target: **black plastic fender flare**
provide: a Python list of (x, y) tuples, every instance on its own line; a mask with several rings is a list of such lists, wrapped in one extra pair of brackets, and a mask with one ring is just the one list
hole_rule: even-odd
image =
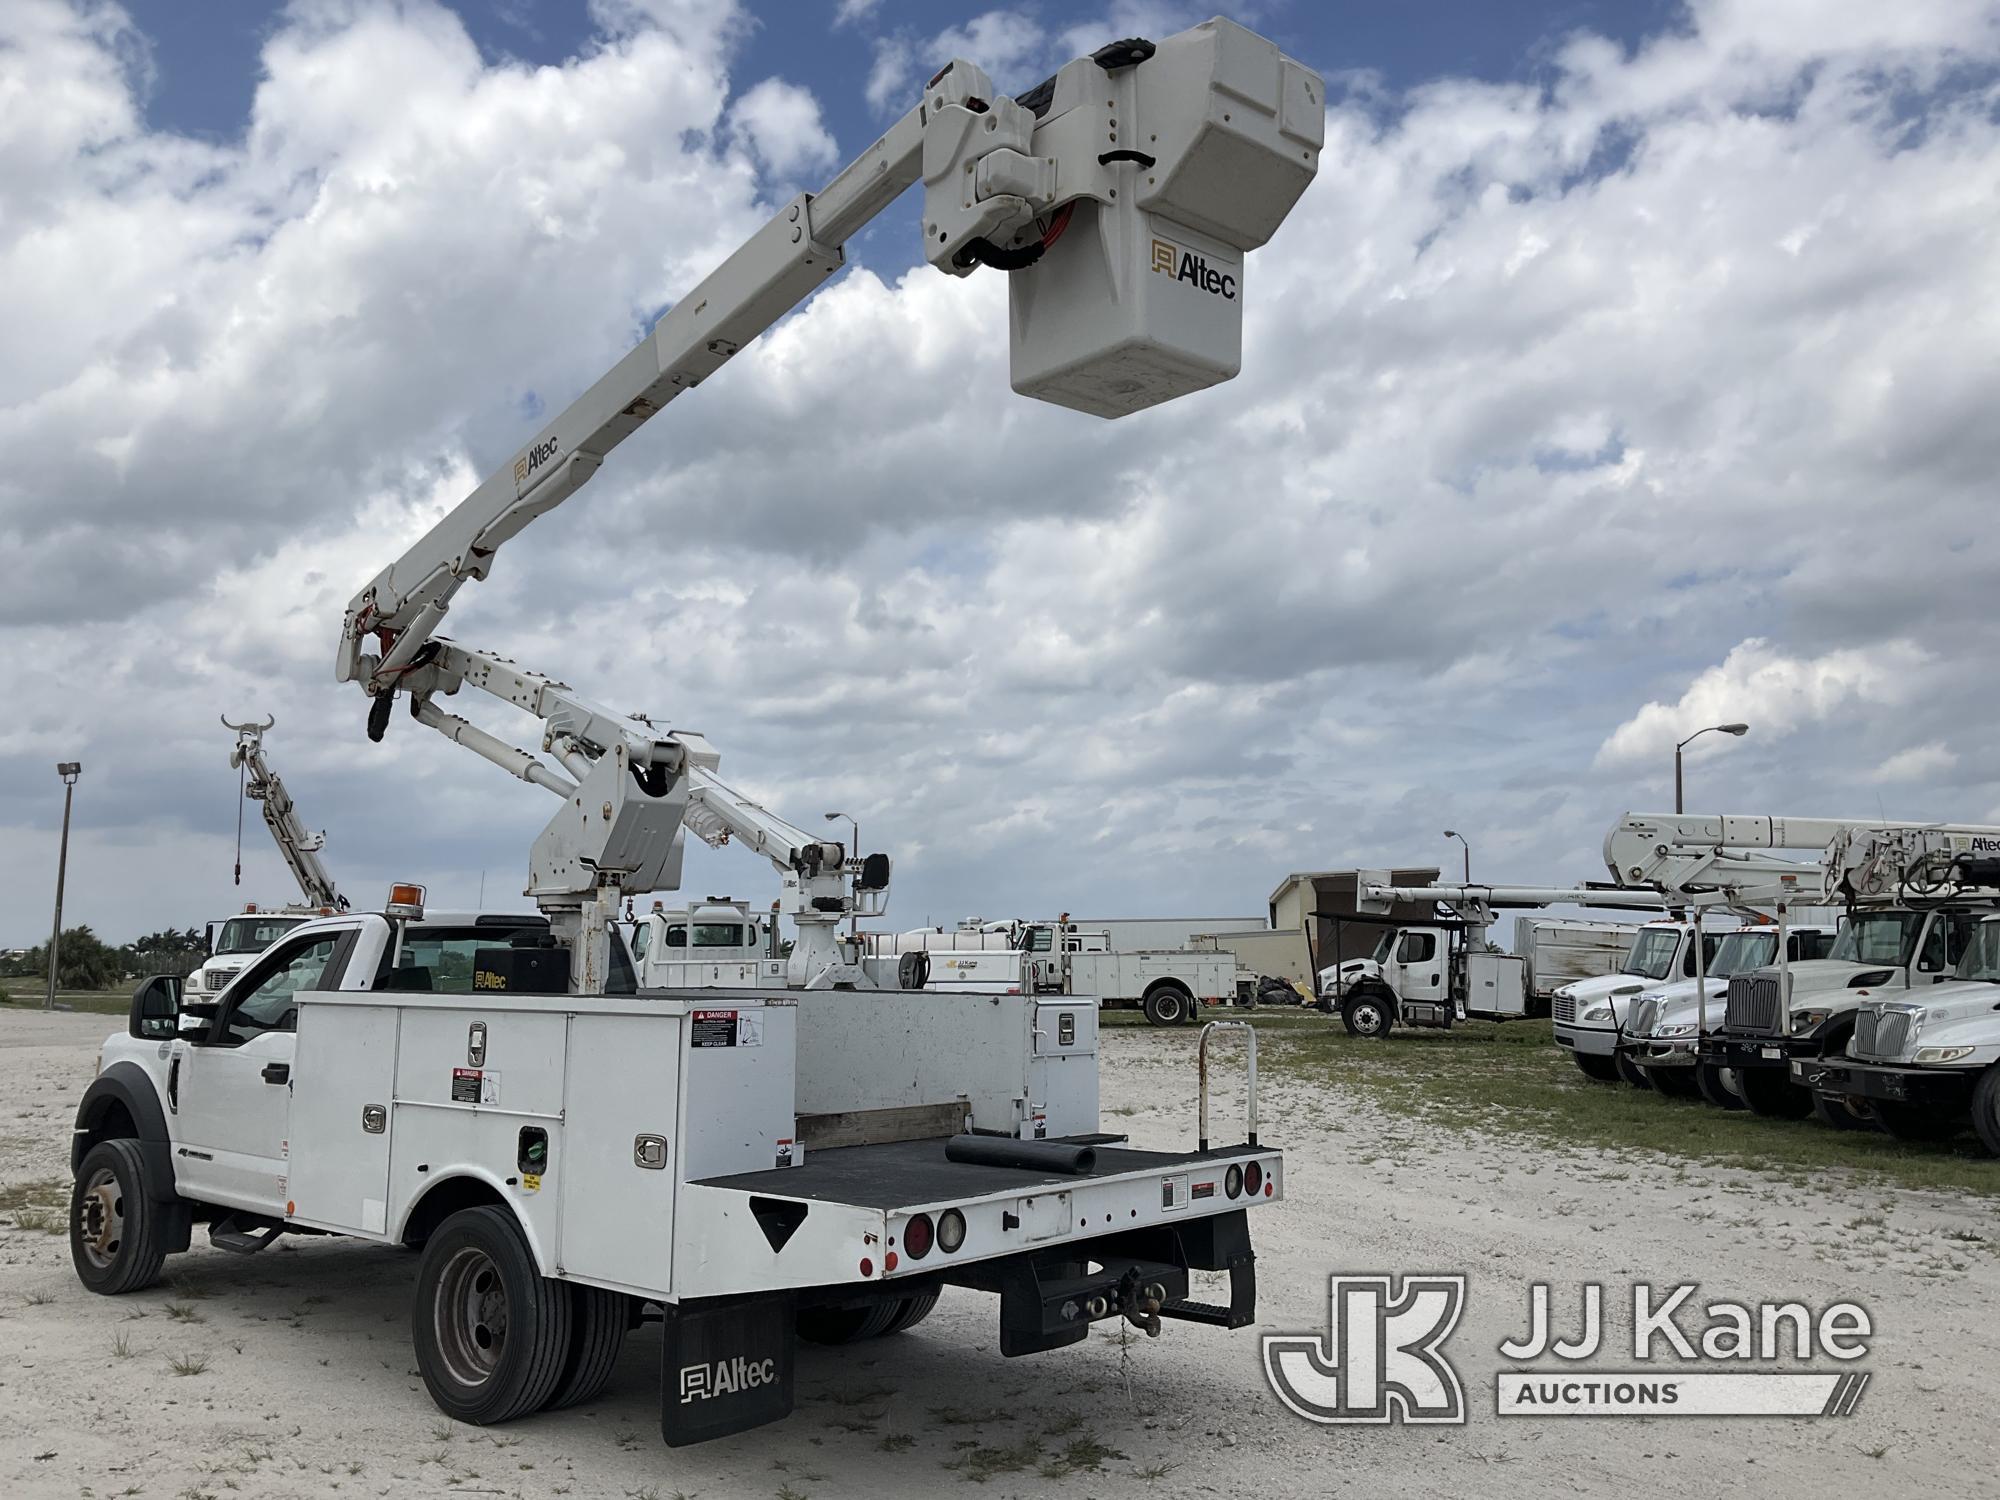
[(151, 1078), (138, 1064), (128, 1061), (114, 1063), (96, 1078), (87, 1089), (78, 1107), (72, 1140), (71, 1167), (74, 1176), (94, 1141), (94, 1134), (113, 1105), (121, 1105), (134, 1124), (155, 1202), (171, 1203), (179, 1200), (165, 1113)]

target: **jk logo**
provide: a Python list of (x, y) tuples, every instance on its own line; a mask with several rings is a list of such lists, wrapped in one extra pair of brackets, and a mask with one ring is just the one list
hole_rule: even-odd
[(1330, 1322), (1326, 1334), (1267, 1335), (1261, 1340), (1265, 1374), (1278, 1398), (1295, 1413), (1315, 1423), (1466, 1423), (1465, 1403), (1458, 1374), (1440, 1350), (1462, 1315), (1466, 1283), (1465, 1276), (1405, 1276), (1397, 1288), (1386, 1274), (1330, 1277)]

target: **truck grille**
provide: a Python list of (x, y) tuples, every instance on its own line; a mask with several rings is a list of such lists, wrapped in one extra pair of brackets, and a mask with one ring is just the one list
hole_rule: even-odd
[(1757, 973), (1731, 976), (1728, 984), (1724, 1022), (1729, 1030), (1769, 1035), (1781, 1035), (1785, 1010), (1777, 974)]
[(1642, 998), (1633, 1004), (1626, 1030), (1628, 1034), (1637, 1037), (1647, 1037), (1651, 1035), (1657, 1023), (1661, 1002), (1652, 998)]
[(1857, 1014), (1856, 1025), (1851, 1051), (1854, 1056), (1891, 1059), (1899, 1058), (1907, 1045), (1910, 1018), (1906, 1013), (1895, 1011), (1880, 1011), (1864, 1008)]
[(1555, 1021), (1574, 1024), (1576, 1016), (1576, 1003), (1574, 997), (1563, 993), (1558, 993), (1552, 999), (1552, 1013)]

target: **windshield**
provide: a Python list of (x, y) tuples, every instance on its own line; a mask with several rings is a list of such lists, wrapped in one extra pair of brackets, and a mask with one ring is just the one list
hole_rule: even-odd
[(216, 955), (238, 954), (259, 952), (290, 930), (307, 919), (303, 916), (283, 916), (257, 915), (241, 917), (224, 922), (219, 929), (214, 949)]
[(1901, 967), (1909, 961), (1912, 946), (1921, 926), (1921, 915), (1913, 912), (1876, 912), (1851, 917), (1841, 930), (1829, 956), (1834, 960)]
[(1388, 963), (1399, 935), (1398, 929), (1391, 928), (1386, 930), (1375, 946), (1370, 956), (1378, 965)]
[(1747, 929), (1726, 934), (1709, 962), (1707, 973), (1709, 978), (1722, 979), (1740, 972), (1746, 972), (1772, 963), (1776, 956), (1776, 933), (1774, 929)]
[(1622, 972), (1653, 980), (1663, 979), (1670, 973), (1680, 940), (1680, 930), (1669, 928), (1647, 928), (1638, 933)]
[(1979, 923), (1963, 949), (1953, 977), (1961, 980), (2000, 983), (2000, 920), (1987, 920)]

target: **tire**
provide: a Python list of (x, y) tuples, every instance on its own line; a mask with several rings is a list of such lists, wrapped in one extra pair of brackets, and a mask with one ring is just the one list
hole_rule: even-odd
[(887, 1327), (883, 1329), (881, 1336), (886, 1337), (902, 1333), (924, 1320), (933, 1311), (941, 1297), (941, 1288), (934, 1288), (928, 1292), (912, 1297), (902, 1299), (894, 1316)]
[(1877, 1100), (1872, 1107), (1877, 1123), (1895, 1140), (1911, 1143), (1938, 1143), (1950, 1140), (1965, 1128), (1965, 1120), (1950, 1114), (1941, 1113), (1911, 1104)]
[(1818, 1122), (1832, 1129), (1842, 1131), (1872, 1131), (1875, 1126), (1874, 1116), (1866, 1112), (1867, 1106), (1854, 1103), (1844, 1096), (1815, 1091), (1811, 1095), (1811, 1113)]
[(1385, 1039), (1393, 1028), (1393, 1003), (1389, 998), (1375, 991), (1367, 990), (1349, 997), (1344, 1004), (1341, 1012), (1345, 1028), (1350, 1035), (1370, 1039)]
[(1744, 1100), (1731, 1084), (1740, 1076), (1734, 1069), (1725, 1069), (1714, 1063), (1700, 1062), (1694, 1069), (1696, 1088), (1701, 1098), (1711, 1105), (1725, 1110), (1740, 1111), (1746, 1108)]
[(1675, 1067), (1648, 1069), (1648, 1076), (1655, 1090), (1664, 1096), (1685, 1099), (1695, 1099), (1700, 1097), (1699, 1085), (1692, 1068)]
[(529, 1414), (548, 1403), (562, 1380), (570, 1352), (574, 1288), (542, 1277), (517, 1225), (505, 1209), (486, 1205), (451, 1214), (429, 1238), (418, 1270), (413, 1318), (414, 1342), (420, 1373), (437, 1407), (452, 1419), (475, 1425), (491, 1425)]
[(1645, 1091), (1652, 1091), (1654, 1087), (1653, 1081), (1645, 1069), (1634, 1062), (1629, 1054), (1622, 1050), (1614, 1054), (1614, 1067), (1618, 1078), (1630, 1086)]
[(608, 1383), (620, 1355), (630, 1320), (627, 1296), (599, 1288), (569, 1284), (573, 1299), (569, 1344), (561, 1374), (544, 1410), (560, 1410), (592, 1399), (601, 1393)]
[(1974, 1088), (1971, 1110), (1972, 1124), (1979, 1141), (1989, 1154), (2000, 1156), (2000, 1063), (1986, 1070)]
[(1765, 1118), (1798, 1120), (1813, 1112), (1813, 1095), (1791, 1083), (1785, 1070), (1776, 1068), (1748, 1068), (1737, 1070), (1738, 1085), (1749, 1112)]
[(815, 1344), (838, 1346), (880, 1336), (889, 1331), (908, 1299), (892, 1299), (853, 1307), (825, 1307), (801, 1309), (796, 1316), (796, 1331), (800, 1338)]
[(1174, 1026), (1191, 1019), (1193, 1008), (1191, 997), (1175, 985), (1160, 985), (1147, 993), (1143, 1000), (1143, 1011), (1150, 1024), (1157, 1026)]
[(1614, 1058), (1574, 1051), (1571, 1055), (1578, 1069), (1588, 1078), (1595, 1082), (1612, 1083), (1618, 1081), (1619, 1075)]
[(147, 1287), (157, 1281), (164, 1259), (161, 1206), (151, 1200), (144, 1160), (136, 1142), (125, 1138), (100, 1142), (85, 1155), (74, 1180), (69, 1212), (69, 1235), (73, 1266), (84, 1287), (102, 1295), (121, 1295)]

